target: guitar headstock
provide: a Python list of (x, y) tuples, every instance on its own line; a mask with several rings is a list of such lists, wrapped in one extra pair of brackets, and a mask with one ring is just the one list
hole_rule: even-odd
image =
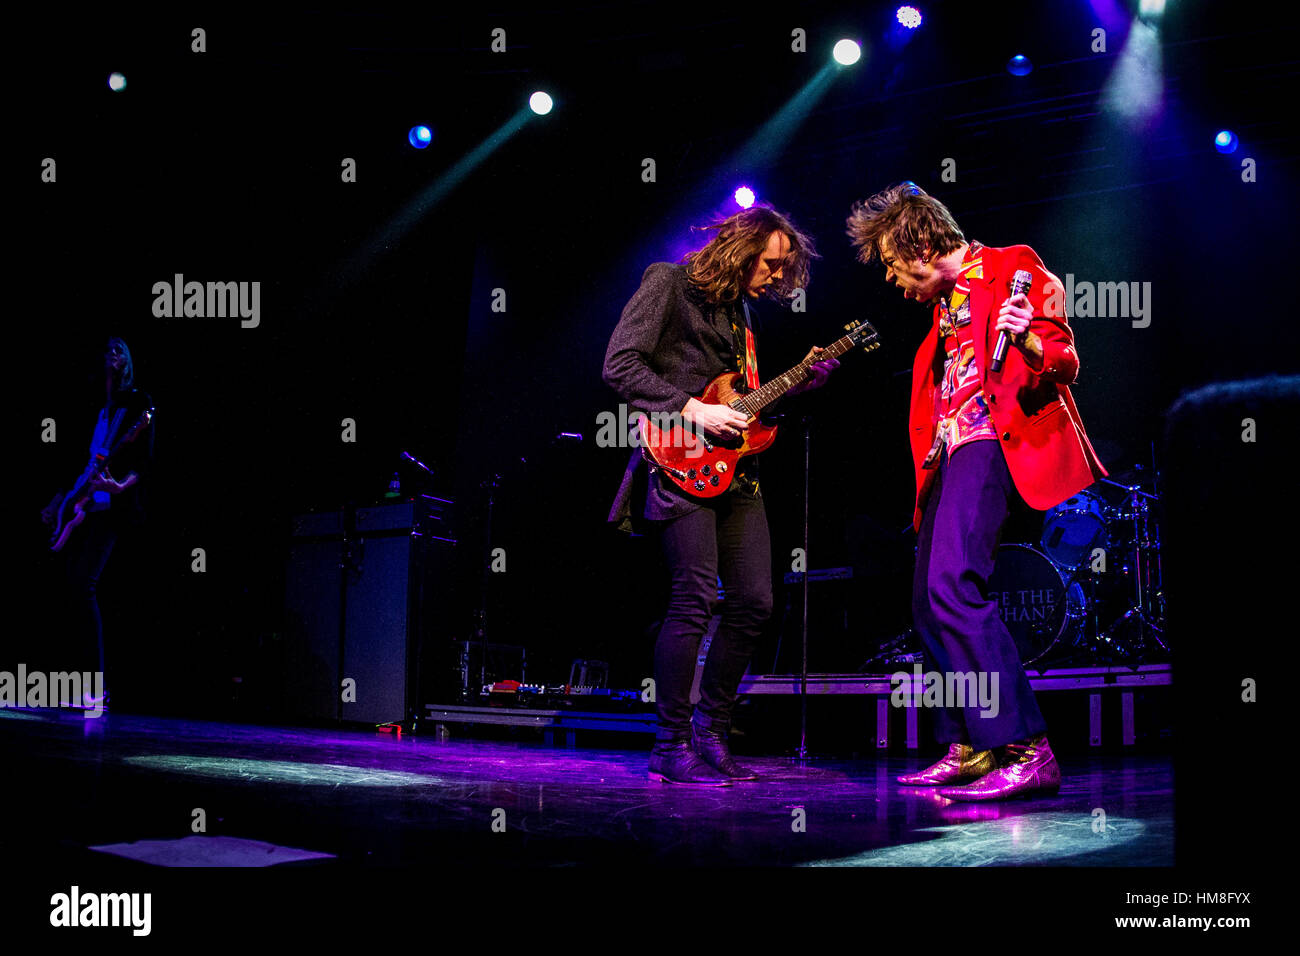
[(853, 320), (843, 326), (854, 346), (862, 346), (865, 351), (872, 351), (879, 346), (878, 333), (870, 323), (865, 321)]

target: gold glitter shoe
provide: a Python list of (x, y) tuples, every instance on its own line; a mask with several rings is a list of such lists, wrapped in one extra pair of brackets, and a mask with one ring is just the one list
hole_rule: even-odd
[(992, 751), (986, 750), (976, 752), (971, 745), (952, 743), (946, 756), (933, 765), (917, 773), (898, 776), (896, 782), (909, 786), (932, 786), (976, 780), (994, 770), (997, 764)]
[(1038, 793), (1053, 794), (1059, 790), (1061, 779), (1060, 770), (1045, 734), (1036, 737), (1006, 745), (999, 767), (972, 783), (959, 787), (945, 787), (939, 791), (940, 795), (954, 800), (971, 801), (998, 800)]

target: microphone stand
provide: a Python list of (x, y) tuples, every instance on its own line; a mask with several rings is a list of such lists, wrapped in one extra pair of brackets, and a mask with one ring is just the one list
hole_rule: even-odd
[(480, 488), (486, 488), (488, 492), (480, 600), (478, 612), (478, 636), (480, 643), (480, 674), (479, 689), (486, 683), (486, 662), (488, 649), (487, 609), (492, 553), (492, 531), (495, 493), (501, 485), (502, 474), (495, 474), (490, 478), (480, 483)]
[(803, 545), (804, 569), (802, 579), (802, 651), (800, 681), (801, 725), (800, 741), (796, 753), (799, 760), (806, 760), (808, 755), (807, 740), (807, 702), (808, 646), (809, 555), (810, 515), (809, 497), (810, 483), (811, 417), (806, 415), (800, 419), (804, 432), (804, 448), (805, 454), (803, 504), (804, 508), (803, 535)]

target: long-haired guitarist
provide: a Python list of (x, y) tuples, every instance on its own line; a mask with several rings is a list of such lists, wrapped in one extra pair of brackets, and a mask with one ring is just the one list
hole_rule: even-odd
[(935, 709), (935, 734), (950, 752), (930, 768), (898, 778), (904, 785), (937, 786), (941, 795), (957, 800), (993, 800), (1038, 792), (1055, 792), (1061, 773), (1046, 736), (1046, 726), (1011, 636), (987, 587), (1002, 531), (1014, 508), (1051, 509), (1106, 473), (1090, 445), (1068, 386), (1078, 376), (1079, 360), (1060, 296), (1061, 285), (1030, 246), (989, 247), (967, 239), (945, 205), (912, 183), (902, 183), (855, 205), (847, 222), (849, 235), (864, 265), (878, 260), (906, 299), (934, 306), (929, 331), (917, 352), (913, 373), (910, 431), (916, 481), (914, 520), (918, 543), (913, 595), (914, 619), (930, 668), (946, 675), (977, 675), (994, 689), (996, 707), (969, 699)]
[[(646, 473), (640, 449), (635, 450), (609, 519), (626, 527), (634, 511), (657, 528), (671, 576), (671, 598), (656, 642), (654, 666), (658, 727), (650, 762), (650, 776), (670, 782), (716, 786), (757, 776), (736, 763), (728, 750), (727, 736), (739, 684), (772, 605), (769, 532), (754, 457), (739, 459), (725, 492), (706, 498), (685, 493), (658, 468), (652, 468), (642, 502), (633, 491)], [(711, 241), (678, 264), (650, 264), (614, 330), (605, 357), (603, 379), (637, 412), (680, 421), (708, 442), (742, 441), (750, 418), (729, 404), (702, 400), (708, 386), (725, 373), (739, 373), (747, 388), (758, 388), (756, 341), (749, 303), (762, 295), (786, 302), (807, 285), (814, 244), (786, 216), (759, 204), (712, 225)], [(718, 599), (718, 579), (724, 588), (720, 625), (711, 644), (702, 677), (699, 704), (693, 709), (690, 700), (697, 653)], [(806, 378), (786, 394), (821, 386), (838, 362), (833, 358), (817, 359), (817, 347), (805, 357)], [(716, 474), (690, 476), (705, 486)]]
[(103, 355), (106, 402), (99, 414), (91, 439), (88, 466), (69, 491), (60, 491), (41, 512), (41, 518), (53, 531), (51, 546), (66, 555), (66, 576), (70, 597), (70, 655), (77, 659), (66, 662), (71, 669), (105, 673), (103, 700), (86, 700), (87, 707), (99, 707), (107, 703), (109, 680), (107, 672), (102, 618), (97, 598), (97, 584), (117, 541), (126, 531), (142, 522), (144, 511), (142, 483), (148, 475), (153, 456), (152, 402), (149, 395), (136, 387), (133, 359), (125, 341), (115, 337), (108, 340)]

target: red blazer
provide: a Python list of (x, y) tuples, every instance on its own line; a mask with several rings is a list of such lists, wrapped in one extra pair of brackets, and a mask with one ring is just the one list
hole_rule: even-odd
[[(1053, 288), (1061, 288), (1060, 280), (1046, 269), (1038, 255), (1027, 245), (983, 249), (983, 278), (970, 281), (970, 310), (976, 360), (982, 375), (982, 387), (1014, 485), (1031, 508), (1047, 511), (1107, 474), (1089, 442), (1068, 386), (1078, 378), (1079, 362), (1066, 316), (1046, 317), (1044, 306)], [(935, 394), (942, 375), (944, 355), (938, 336), (938, 305), (932, 325), (915, 358), (910, 414), (910, 436), (917, 490), (913, 527), (919, 532), (924, 505), (938, 469), (922, 470), (921, 465), (935, 438)], [(1011, 344), (1001, 373), (990, 373), (988, 364), (997, 340), (996, 314), (1009, 294), (1012, 275), (1018, 268), (1028, 270), (1034, 278), (1028, 295), (1034, 315), (1029, 329), (1041, 338), (1044, 356), (1041, 372), (1031, 371), (1020, 351)]]

